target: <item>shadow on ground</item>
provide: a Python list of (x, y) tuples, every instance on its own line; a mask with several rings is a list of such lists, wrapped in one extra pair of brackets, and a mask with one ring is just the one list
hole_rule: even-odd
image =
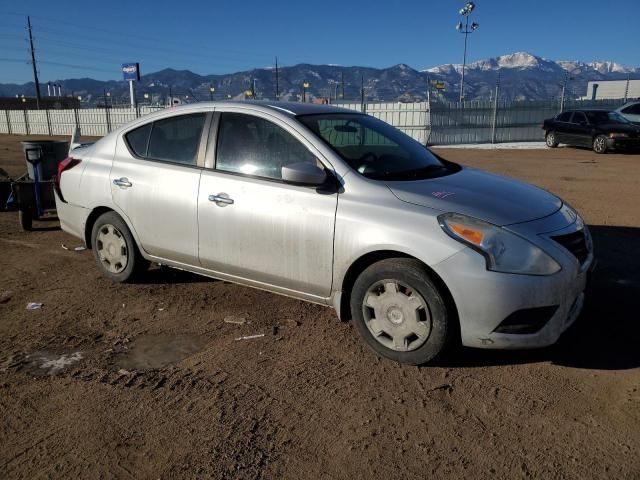
[(441, 361), (448, 367), (477, 367), (550, 361), (555, 364), (577, 368), (612, 370), (622, 370), (640, 367), (640, 315), (637, 308), (640, 295), (640, 228), (601, 226), (590, 226), (594, 241), (594, 247), (598, 264), (586, 293), (586, 302), (582, 313), (573, 326), (564, 334), (556, 345), (545, 349), (526, 351), (502, 351), (470, 349), (463, 348)]
[(164, 266), (154, 266), (149, 269), (150, 270), (136, 280), (136, 283), (140, 284), (155, 285), (184, 283), (204, 283), (217, 282), (219, 280), (182, 270), (171, 268)]

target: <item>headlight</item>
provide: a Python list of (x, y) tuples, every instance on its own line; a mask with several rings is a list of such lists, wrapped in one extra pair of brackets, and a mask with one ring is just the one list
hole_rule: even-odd
[(485, 257), (488, 270), (505, 273), (527, 274), (534, 275), (550, 275), (560, 271), (561, 267), (557, 262), (541, 249), (523, 238), (500, 227), (471, 217), (455, 213), (445, 213), (438, 217), (439, 224), (448, 235), (475, 250)]
[(616, 138), (627, 138), (628, 136), (628, 134), (624, 133), (610, 133), (608, 137), (613, 139)]

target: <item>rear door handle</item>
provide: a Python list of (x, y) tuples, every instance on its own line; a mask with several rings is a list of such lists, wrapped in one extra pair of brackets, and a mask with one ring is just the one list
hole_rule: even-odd
[(222, 207), (229, 205), (234, 204), (234, 200), (230, 198), (228, 194), (222, 192), (215, 195), (210, 195), (208, 196), (208, 200), (215, 203), (219, 206)]
[(127, 187), (132, 187), (132, 183), (125, 177), (121, 177), (123, 178), (115, 179), (113, 180), (113, 184), (120, 187), (124, 187), (129, 188)]

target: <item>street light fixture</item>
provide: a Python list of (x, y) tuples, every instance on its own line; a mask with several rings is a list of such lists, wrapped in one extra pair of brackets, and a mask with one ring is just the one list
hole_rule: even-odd
[(307, 102), (306, 101), (306, 89), (308, 89), (310, 85), (307, 81), (303, 82), (302, 100), (303, 103)]
[(464, 48), (462, 72), (461, 76), (460, 95), (460, 102), (464, 101), (464, 82), (466, 62), (467, 47), (468, 35), (479, 29), (479, 24), (475, 22), (469, 23), (469, 16), (475, 8), (474, 2), (470, 1), (464, 5), (464, 7), (459, 10), (459, 14), (465, 18), (465, 24), (461, 20), (456, 26), (456, 30), (463, 34), (464, 34)]

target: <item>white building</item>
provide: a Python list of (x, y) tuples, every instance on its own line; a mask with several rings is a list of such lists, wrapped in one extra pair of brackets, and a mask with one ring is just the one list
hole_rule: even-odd
[(590, 81), (588, 82), (586, 95), (580, 99), (586, 100), (597, 99), (597, 100), (606, 99), (633, 99), (640, 98), (640, 80), (614, 80), (608, 81), (605, 80), (601, 81)]

